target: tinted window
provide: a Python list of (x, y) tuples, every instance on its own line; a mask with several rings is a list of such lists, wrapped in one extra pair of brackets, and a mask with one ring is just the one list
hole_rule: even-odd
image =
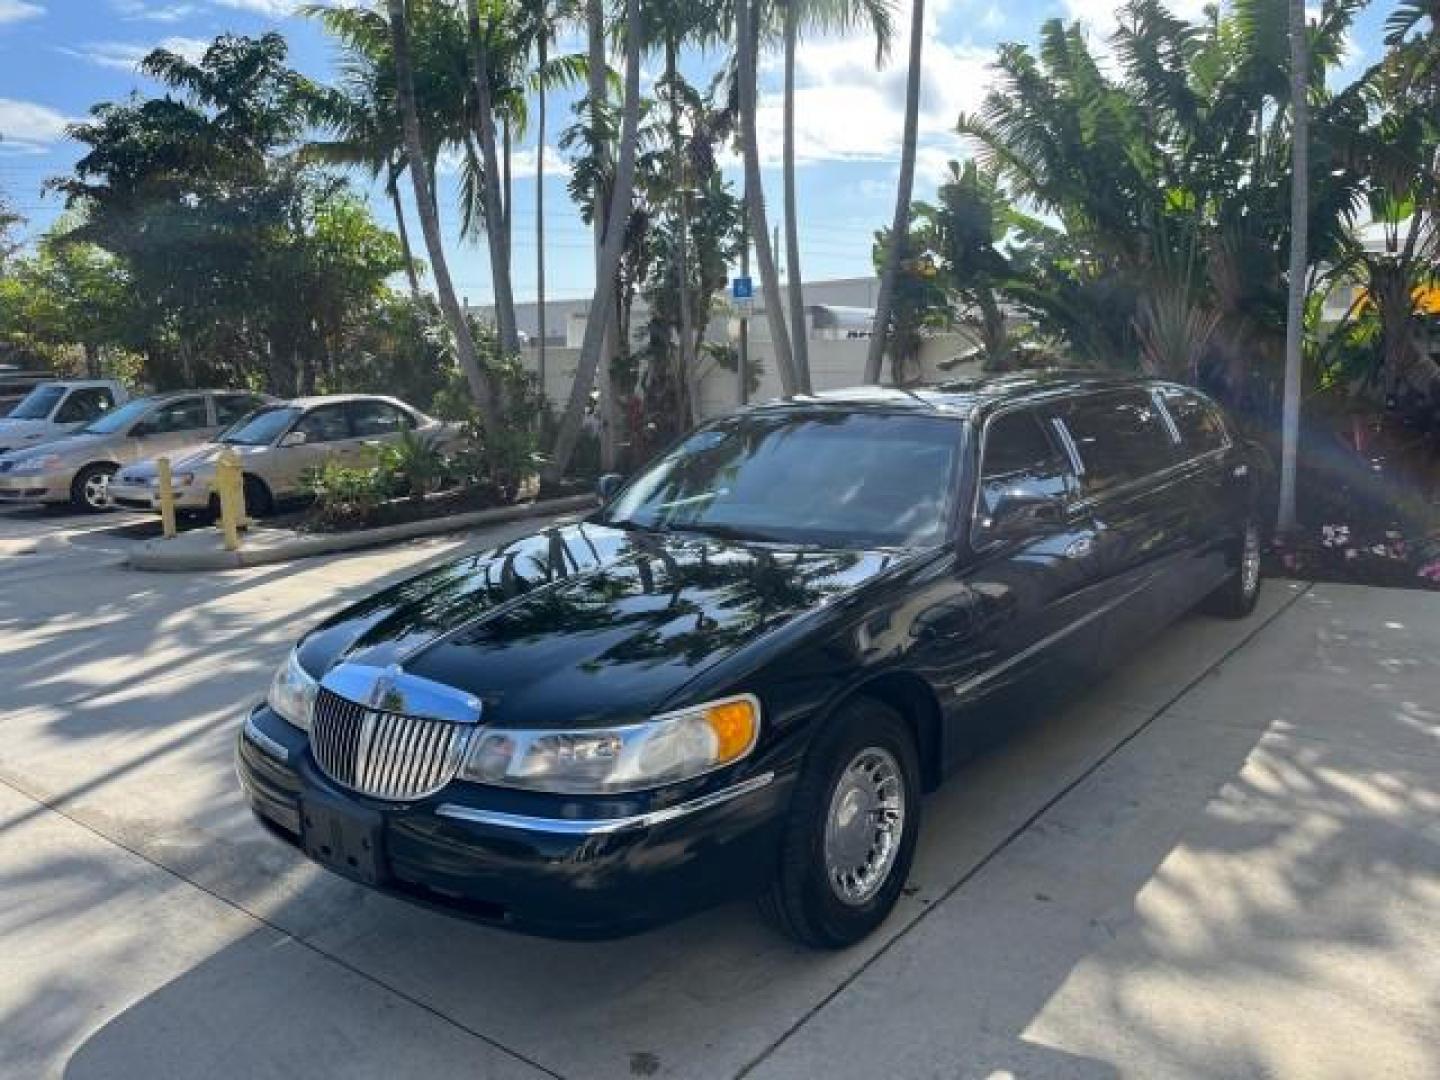
[(1221, 448), (1225, 445), (1226, 435), (1224, 424), (1216, 408), (1209, 402), (1194, 393), (1168, 387), (1161, 392), (1165, 406), (1180, 433), (1185, 450), (1189, 455)]
[(172, 402), (158, 409), (146, 422), (145, 427), (149, 433), (162, 434), (204, 429), (210, 426), (206, 402), (203, 397), (194, 397)]
[(277, 406), (262, 409), (220, 436), (219, 442), (232, 444), (257, 446), (270, 444), (288, 429), (299, 414), (299, 409)]
[(318, 408), (308, 413), (296, 426), (296, 430), (305, 433), (307, 443), (316, 443), (331, 442), (351, 438), (350, 425), (346, 415), (345, 406), (333, 405)]
[(1082, 486), (1086, 494), (1095, 494), (1162, 469), (1173, 462), (1176, 448), (1151, 396), (1144, 390), (1083, 397), (1062, 408), (1060, 413), (1079, 453), (1084, 471)]
[(111, 408), (113, 401), (112, 393), (106, 388), (85, 388), (72, 391), (60, 408), (55, 417), (56, 422), (63, 423), (87, 422), (94, 419)]
[(52, 386), (40, 386), (29, 393), (9, 414), (10, 418), (19, 419), (43, 419), (48, 417), (64, 393), (64, 387)]
[(941, 541), (946, 534), (953, 506), (955, 466), (962, 428), (958, 421), (928, 416), (776, 411), (731, 417), (699, 429), (634, 480), (615, 500), (606, 519), (623, 527), (688, 530), (735, 538), (822, 544), (837, 547), (923, 546)]
[(404, 429), (413, 426), (408, 416), (396, 407), (380, 401), (361, 401), (352, 403), (349, 407), (355, 436), (372, 438), (395, 434)]
[(217, 421), (220, 426), (228, 426), (234, 423), (263, 404), (262, 399), (252, 395), (219, 395), (215, 399)]
[(131, 424), (142, 417), (155, 406), (152, 398), (134, 399), (117, 409), (104, 414), (83, 427), (81, 431), (88, 434), (111, 434), (128, 429)]
[(982, 454), (979, 511), (981, 519), (993, 515), (1002, 493), (1020, 487), (1053, 497), (1065, 497), (1069, 488), (1070, 464), (1048, 437), (1035, 413), (1027, 409), (1003, 413), (987, 425)]

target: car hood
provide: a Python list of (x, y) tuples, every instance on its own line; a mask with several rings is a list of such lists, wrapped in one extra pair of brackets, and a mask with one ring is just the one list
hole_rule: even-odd
[(271, 452), (273, 448), (269, 445), (251, 446), (232, 444), (206, 443), (186, 456), (178, 458), (174, 463), (173, 468), (178, 471), (182, 469), (188, 471), (213, 470), (221, 453), (227, 448), (232, 450), (243, 459)]
[(57, 439), (67, 433), (62, 430), (56, 430), (48, 420), (40, 419), (36, 420), (5, 418), (0, 420), (0, 445), (14, 449), (39, 445), (44, 441)]
[(7, 460), (15, 464), (51, 455), (58, 455), (64, 461), (89, 459), (97, 455), (103, 456), (108, 450), (108, 437), (97, 435), (67, 435), (62, 435), (40, 444), (29, 444), (25, 448), (12, 451), (7, 456)]
[(489, 723), (581, 725), (646, 714), (667, 703), (695, 676), (844, 595), (900, 560), (896, 552), (828, 551), (742, 544), (684, 535), (623, 531), (583, 522), (547, 530), (492, 551), (466, 556), (384, 591), (340, 613), (306, 637), (300, 648), (301, 663), (316, 676), (343, 662), (391, 667), (480, 697)]

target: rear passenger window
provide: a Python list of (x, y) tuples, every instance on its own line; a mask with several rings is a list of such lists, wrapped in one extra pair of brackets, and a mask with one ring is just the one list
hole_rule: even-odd
[(1062, 408), (1059, 413), (1076, 446), (1083, 466), (1082, 489), (1086, 495), (1094, 495), (1165, 468), (1175, 461), (1176, 447), (1152, 397), (1142, 390), (1083, 397)]
[(1002, 414), (990, 422), (986, 429), (982, 457), (979, 501), (981, 518), (988, 518), (996, 510), (1001, 493), (1019, 486), (1050, 497), (1063, 497), (1068, 493), (1071, 473), (1068, 461), (1046, 434), (1036, 414), (1027, 408)]
[(1162, 392), (1163, 402), (1181, 436), (1185, 455), (1191, 456), (1224, 447), (1227, 437), (1224, 423), (1215, 407), (1197, 394), (1175, 388), (1164, 388)]

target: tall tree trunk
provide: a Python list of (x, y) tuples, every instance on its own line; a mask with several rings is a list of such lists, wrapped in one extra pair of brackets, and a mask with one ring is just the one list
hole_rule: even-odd
[(399, 193), (399, 169), (394, 161), (389, 164), (386, 191), (391, 199), (397, 226), (397, 231), (405, 264), (405, 271), (412, 298), (419, 301), (421, 293), (417, 270), (409, 236), (402, 200)]
[[(608, 94), (608, 64), (606, 50), (604, 0), (586, 0), (585, 8), (588, 43), (588, 84), (592, 141), (596, 152), (607, 159), (596, 163), (603, 176), (607, 170), (612, 149), (601, 138), (603, 107)], [(618, 294), (617, 302), (607, 306), (602, 314), (606, 321), (596, 379), (599, 401), (596, 418), (599, 425), (599, 451), (602, 471), (610, 471), (616, 455), (613, 427), (616, 413), (612, 403), (613, 390), (611, 378), (617, 350)], [(608, 191), (598, 192), (593, 215), (594, 267), (596, 282), (600, 279), (603, 262), (602, 256), (608, 220)]]
[(687, 176), (687, 155), (681, 134), (678, 83), (679, 77), (677, 60), (678, 48), (673, 32), (668, 32), (665, 43), (665, 77), (670, 93), (669, 132), (677, 176), (678, 197), (676, 201), (676, 284), (679, 315), (679, 357), (682, 384), (685, 388), (690, 425), (698, 421), (699, 411), (695, 391), (695, 356), (691, 349), (693, 317), (688, 259), (689, 227)]
[(538, 97), (536, 172), (536, 222), (538, 373), (542, 394), (546, 391), (547, 344), (545, 234), (544, 171), (547, 118), (547, 97), (544, 81), (548, 58), (548, 29), (542, 25), (537, 42), (537, 55), (540, 78)]
[(507, 270), (510, 265), (513, 239), (512, 220), (513, 187), (512, 168), (512, 129), (510, 117), (506, 114), (502, 121), (503, 230)]
[(386, 0), (391, 34), (398, 102), (417, 209), (443, 315), (455, 340), (457, 355), (471, 392), (488, 430), (498, 429), (499, 419), (489, 384), (481, 369), (475, 344), (468, 322), (456, 296), (444, 251), (431, 176), (426, 164), (416, 104), (407, 19), (404, 0)]
[(1277, 526), (1281, 533), (1293, 531), (1297, 525), (1296, 480), (1301, 398), (1304, 299), (1308, 258), (1308, 45), (1304, 0), (1289, 0), (1290, 58), (1291, 62), (1292, 158), (1291, 223), (1284, 386), (1282, 414), (1282, 462)]
[(795, 166), (795, 68), (800, 0), (786, 0), (784, 19), (783, 177), (790, 326), (795, 372), (800, 391), (808, 394), (812, 389), (808, 350), (808, 326), (805, 311), (799, 237)]
[(606, 229), (595, 290), (590, 307), (576, 375), (567, 409), (562, 419), (546, 474), (550, 480), (559, 479), (568, 467), (579, 432), (585, 404), (594, 383), (609, 319), (605, 316), (612, 304), (625, 236), (624, 224), (632, 201), (640, 98), (640, 42), (642, 34), (639, 0), (625, 0), (625, 82), (618, 162), (607, 218), (613, 226)]
[(895, 211), (882, 272), (864, 378), (867, 383), (879, 382), (883, 357), (890, 338), (891, 311), (896, 281), (909, 223), (918, 136), (918, 118), (924, 33), (924, 0), (913, 0), (905, 113)]
[(497, 152), (494, 111), (490, 85), (488, 47), (482, 33), (478, 0), (467, 0), (467, 15), (476, 90), (476, 127), (483, 158), (482, 196), (495, 302), (497, 332), (502, 351), (510, 355), (518, 354), (519, 348), (510, 271), (506, 221), (507, 208), (502, 203), (499, 156)]
[(756, 127), (758, 27), (756, 21), (755, 0), (739, 0), (736, 9), (736, 22), (740, 88), (740, 128), (749, 217), (775, 359), (784, 394), (789, 397), (799, 391), (793, 360), (764, 203)]

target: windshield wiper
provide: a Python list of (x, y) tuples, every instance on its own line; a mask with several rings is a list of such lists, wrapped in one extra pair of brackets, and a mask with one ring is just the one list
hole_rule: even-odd
[(720, 523), (691, 522), (667, 523), (657, 526), (657, 530), (669, 533), (694, 533), (718, 539), (740, 542), (753, 542), (768, 543), (781, 542), (780, 538), (767, 534)]

